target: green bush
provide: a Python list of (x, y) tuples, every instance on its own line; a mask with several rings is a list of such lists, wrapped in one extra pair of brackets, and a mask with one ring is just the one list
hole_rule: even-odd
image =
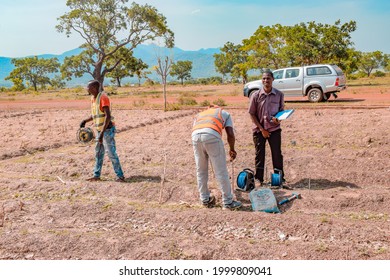
[(147, 78), (144, 83), (143, 85), (146, 86), (152, 86), (156, 83), (154, 81), (149, 78)]
[(379, 71), (374, 72), (373, 75), (375, 77), (385, 77), (386, 75), (387, 74), (383, 72), (378, 70)]

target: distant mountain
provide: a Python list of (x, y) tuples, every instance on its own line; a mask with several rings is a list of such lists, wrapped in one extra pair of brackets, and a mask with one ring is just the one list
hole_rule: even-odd
[[(197, 51), (187, 51), (176, 47), (172, 49), (165, 48), (154, 45), (139, 45), (134, 51), (134, 56), (143, 60), (151, 68), (157, 64), (157, 56), (165, 55), (172, 56), (174, 61), (188, 60), (193, 62), (193, 68), (191, 74), (193, 78), (203, 78), (221, 75), (216, 72), (214, 64), (214, 59), (213, 55), (216, 53), (220, 53), (220, 48), (215, 48), (201, 49)], [(0, 86), (12, 87), (12, 82), (4, 80), (14, 68), (13, 64), (11, 62), (12, 58), (4, 57), (0, 57)], [(64, 58), (81, 53), (82, 49), (77, 48), (58, 55), (48, 54), (38, 55), (38, 57), (47, 59), (56, 57), (62, 65)], [(85, 75), (84, 77), (71, 80), (66, 84), (69, 86), (83, 85), (92, 78), (88, 75)], [(136, 82), (136, 78), (128, 78), (123, 80), (123, 83), (129, 82), (134, 83)], [(148, 76), (154, 80), (158, 80), (157, 74), (153, 73)], [(169, 80), (175, 80), (171, 76)]]

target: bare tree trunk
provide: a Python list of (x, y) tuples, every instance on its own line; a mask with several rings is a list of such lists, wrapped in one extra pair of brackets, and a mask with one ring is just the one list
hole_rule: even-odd
[(164, 106), (164, 111), (167, 111), (167, 104), (166, 89), (166, 85), (167, 77), (169, 73), (172, 64), (172, 60), (167, 56), (166, 55), (163, 61), (162, 61), (161, 57), (157, 57), (157, 60), (158, 64), (155, 68), (155, 70), (160, 77), (163, 84), (163, 88)]
[(164, 111), (167, 111), (167, 104), (166, 89), (166, 77), (165, 80), (163, 82), (163, 89), (164, 105)]

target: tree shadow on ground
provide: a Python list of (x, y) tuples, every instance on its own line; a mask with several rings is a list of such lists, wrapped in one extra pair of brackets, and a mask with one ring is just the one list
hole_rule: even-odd
[(326, 179), (313, 179), (305, 178), (295, 183), (289, 184), (288, 185), (289, 187), (293, 189), (300, 189), (323, 190), (330, 189), (340, 187), (352, 189), (359, 189), (360, 187), (353, 183), (342, 181), (338, 181), (340, 180), (333, 181)]

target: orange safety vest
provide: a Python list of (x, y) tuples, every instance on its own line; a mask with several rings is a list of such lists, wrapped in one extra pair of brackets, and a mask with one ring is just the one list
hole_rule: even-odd
[(211, 108), (199, 113), (196, 117), (195, 122), (193, 127), (193, 131), (199, 129), (206, 128), (210, 128), (216, 131), (221, 135), (223, 130), (224, 121), (222, 117), (222, 108)]
[[(92, 96), (91, 108), (91, 112), (95, 126), (95, 127), (97, 131), (101, 131), (103, 127), (106, 114), (100, 109), (100, 102), (101, 96), (103, 93), (104, 92), (100, 92), (96, 98), (95, 100)], [(111, 116), (111, 120), (113, 123), (114, 119), (113, 116)], [(110, 112), (111, 110), (111, 104), (110, 106)]]

